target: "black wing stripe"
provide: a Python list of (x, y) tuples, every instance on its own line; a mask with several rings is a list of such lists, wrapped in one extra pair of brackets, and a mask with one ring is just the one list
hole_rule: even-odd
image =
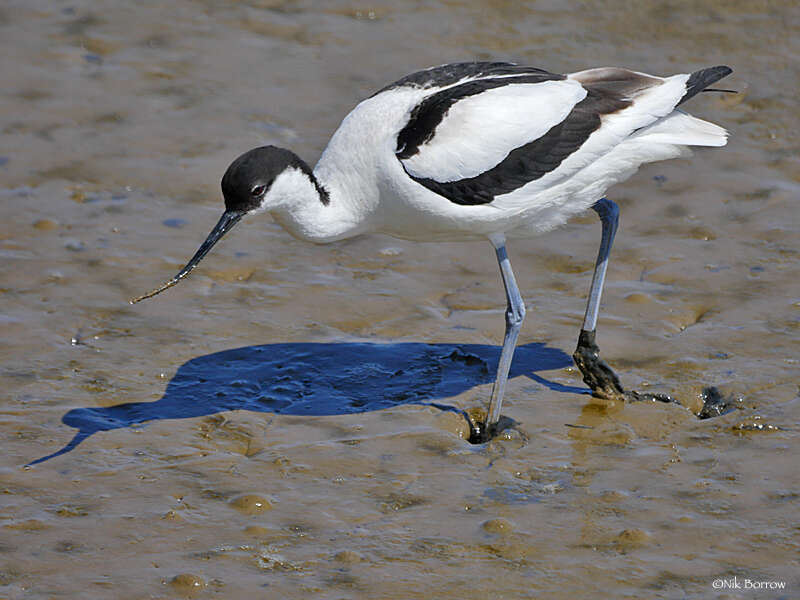
[(448, 111), (459, 100), (478, 94), (490, 89), (501, 87), (511, 84), (532, 84), (555, 80), (563, 80), (566, 76), (553, 74), (542, 71), (541, 73), (533, 73), (527, 72), (523, 75), (475, 80), (451, 87), (427, 97), (413, 109), (408, 122), (398, 135), (396, 154), (399, 159), (406, 159), (418, 153), (420, 146), (433, 138), (437, 126), (442, 122)]
[(475, 205), (491, 203), (496, 196), (509, 193), (537, 179), (554, 170), (569, 156), (579, 149), (589, 137), (601, 124), (601, 116), (622, 110), (632, 105), (630, 101), (605, 89), (586, 86), (588, 92), (586, 97), (576, 105), (564, 121), (554, 126), (543, 136), (510, 152), (505, 159), (491, 169), (477, 176), (452, 182), (438, 182), (432, 179), (411, 177), (425, 187), (459, 205)]
[(541, 69), (504, 62), (463, 62), (443, 65), (416, 72), (408, 75), (378, 91), (374, 95), (399, 87), (415, 87), (424, 88), (434, 86), (446, 86), (454, 84), (466, 78), (487, 78), (514, 75), (536, 74), (553, 75)]

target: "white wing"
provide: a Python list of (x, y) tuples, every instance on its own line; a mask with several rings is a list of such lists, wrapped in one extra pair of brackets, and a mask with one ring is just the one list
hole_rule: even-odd
[[(664, 78), (618, 68), (593, 69), (562, 76), (540, 72), (533, 76), (544, 80), (522, 81), (523, 76), (471, 80), (433, 91), (411, 110), (409, 121), (399, 133), (396, 156), (411, 179), (459, 206), (487, 204), (510, 211), (525, 210), (539, 193), (560, 194), (565, 202), (569, 195), (591, 184), (590, 178), (613, 183), (630, 174), (638, 164), (680, 154), (682, 145), (724, 145), (725, 130), (675, 110), (678, 106), (730, 72), (730, 68), (721, 66)], [(628, 140), (624, 160), (606, 161), (602, 159)], [(601, 177), (589, 167), (599, 161), (607, 166)]]
[(586, 96), (587, 92), (578, 81), (566, 79), (529, 83), (511, 83), (462, 97), (449, 106), (425, 142), (416, 148), (416, 153), (407, 158), (401, 158), (402, 165), (412, 177), (428, 179), (438, 182), (451, 182), (480, 175), (502, 162), (511, 151), (541, 137), (553, 127), (563, 121), (576, 105)]

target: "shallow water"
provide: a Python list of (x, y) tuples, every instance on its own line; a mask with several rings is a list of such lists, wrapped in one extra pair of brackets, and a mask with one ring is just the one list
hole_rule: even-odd
[[(313, 598), (791, 598), (800, 595), (798, 509), (800, 270), (798, 66), (800, 13), (795, 3), (725, 2), (554, 3), (482, 2), (204, 2), (11, 2), (0, 8), (0, 99), (1, 303), (3, 404), (0, 414), (0, 598), (308, 597)], [(664, 75), (721, 63), (735, 68), (724, 86), (741, 90), (737, 96), (702, 95), (686, 108), (732, 131), (728, 147), (698, 151), (693, 159), (650, 165), (610, 194), (623, 209), (597, 335), (603, 354), (630, 388), (673, 393), (685, 406), (654, 404), (609, 405), (590, 399), (571, 361), (600, 232), (592, 214), (544, 237), (508, 246), (529, 309), (503, 411), (516, 425), (485, 446), (470, 445), (462, 411), (485, 405), (503, 333), (503, 296), (489, 244), (415, 244), (376, 235), (325, 246), (300, 244), (270, 222), (245, 225), (219, 245), (187, 281), (157, 298), (132, 307), (126, 301), (169, 278), (190, 257), (220, 214), (218, 180), (232, 157), (257, 144), (286, 144), (313, 163), (343, 115), (362, 97), (416, 68), (462, 59), (511, 59), (563, 72), (611, 63)], [(706, 384), (738, 399), (736, 410), (715, 419), (695, 419)], [(714, 580), (785, 582), (780, 590), (714, 590)]]

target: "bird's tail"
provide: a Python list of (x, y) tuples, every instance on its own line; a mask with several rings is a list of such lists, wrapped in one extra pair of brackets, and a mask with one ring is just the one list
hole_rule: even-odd
[(727, 130), (717, 125), (692, 116), (677, 110), (649, 126), (639, 130), (629, 139), (657, 144), (669, 144), (685, 146), (724, 146), (727, 142)]
[[(703, 69), (693, 72), (686, 81), (686, 92), (677, 104), (679, 105), (685, 102), (697, 94), (705, 90), (711, 85), (732, 73), (732, 68), (722, 65)], [(717, 91), (731, 91), (729, 90), (714, 90)]]
[[(665, 144), (681, 146), (724, 146), (727, 142), (727, 131), (719, 126), (687, 114), (680, 110), (675, 110), (652, 124), (637, 131), (630, 139), (655, 144)], [(696, 71), (689, 76), (684, 83), (686, 91), (677, 104), (678, 106), (697, 94), (708, 89), (708, 87), (732, 72), (728, 66), (716, 66)]]

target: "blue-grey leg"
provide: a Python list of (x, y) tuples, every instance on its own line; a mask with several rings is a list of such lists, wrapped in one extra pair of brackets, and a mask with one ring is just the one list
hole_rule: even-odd
[(573, 357), (583, 376), (583, 380), (591, 389), (595, 396), (618, 399), (624, 397), (625, 393), (616, 375), (610, 367), (599, 358), (599, 348), (595, 342), (596, 326), (609, 255), (618, 226), (619, 208), (613, 201), (603, 198), (592, 207), (599, 214), (602, 225), (602, 237), (594, 272), (583, 325), (576, 350)]
[[(667, 394), (624, 390), (618, 378), (611, 368), (599, 357), (599, 348), (596, 343), (596, 326), (603, 286), (610, 252), (618, 225), (619, 208), (613, 201), (603, 198), (592, 207), (599, 214), (602, 224), (602, 237), (586, 310), (584, 322), (573, 357), (583, 376), (583, 380), (590, 388), (595, 397), (633, 402), (640, 401), (656, 401), (681, 405), (678, 400)], [(707, 414), (719, 414), (723, 411), (730, 410), (731, 400), (720, 400), (721, 396), (718, 389), (708, 386), (703, 392), (704, 408), (698, 416), (705, 419)], [(705, 405), (710, 406), (709, 413), (705, 412)]]
[(501, 407), (508, 375), (516, 344), (526, 312), (523, 300), (520, 293), (507, 255), (505, 237), (500, 235), (489, 238), (495, 248), (507, 299), (506, 322), (505, 335), (496, 377), (491, 396), (488, 417), (485, 425), (484, 438), (487, 439), (492, 436), (494, 430), (500, 418)]
[(619, 214), (618, 204), (604, 197), (591, 207), (600, 215), (602, 227), (602, 237), (594, 272), (582, 330), (587, 331), (595, 331), (607, 268), (609, 256), (618, 226)]

